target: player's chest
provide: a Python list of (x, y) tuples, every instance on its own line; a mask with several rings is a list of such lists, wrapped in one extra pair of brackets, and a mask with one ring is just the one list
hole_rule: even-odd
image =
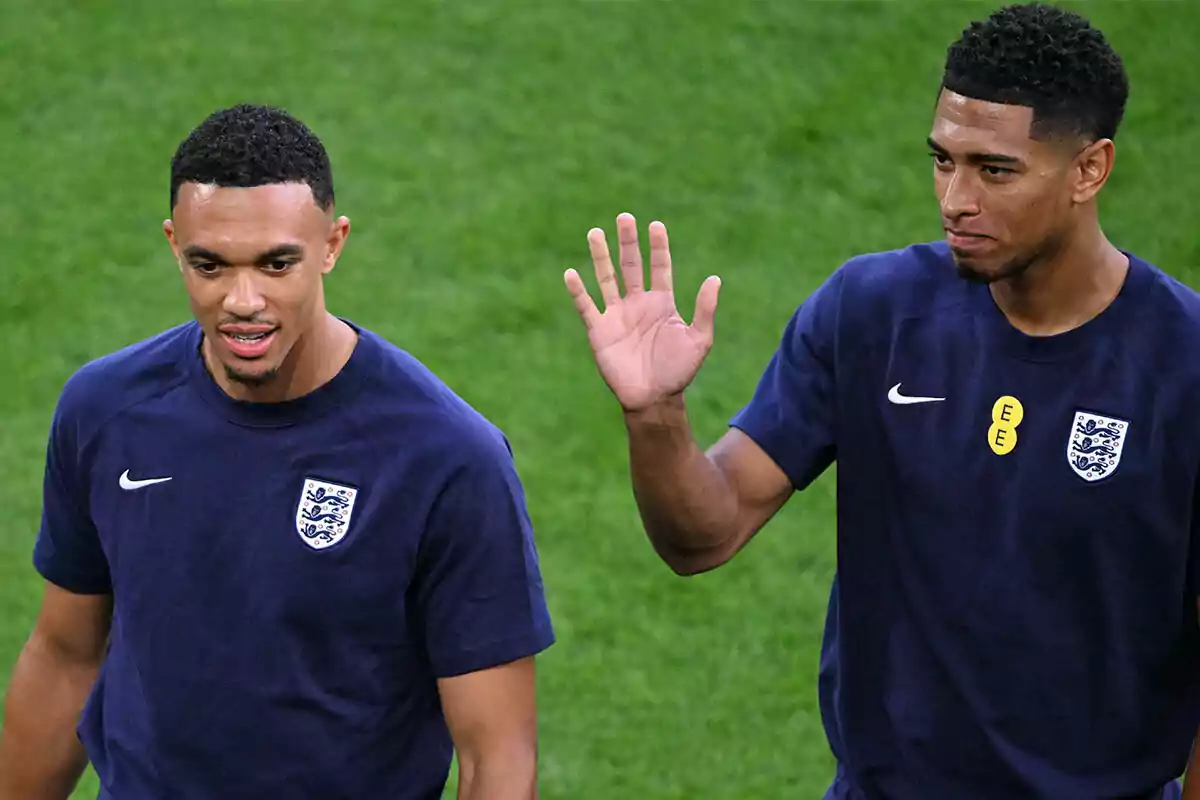
[[(218, 586), (252, 595), (256, 586), (275, 586), (279, 602), (302, 601), (319, 595), (327, 601), (378, 601), (380, 593), (402, 591), (411, 570), (425, 510), (415, 482), (384, 468), (368, 443), (306, 443), (304, 439), (251, 430), (233, 438), (199, 424), (184, 423), (149, 438), (105, 436), (91, 467), (90, 508), (117, 587), (155, 583), (204, 593)], [(377, 580), (387, 566), (387, 580)]]
[(860, 396), (875, 395), (863, 430), (884, 448), (896, 477), (910, 493), (941, 497), (956, 490), (965, 493), (1006, 489), (1026, 495), (1053, 496), (1090, 491), (1093, 497), (1133, 496), (1175, 485), (1190, 493), (1200, 459), (1193, 424), (1178, 400), (1149, 372), (1113, 356), (1097, 354), (1052, 361), (1028, 361), (955, 342), (916, 340), (897, 344), (881, 354), (858, 376)]
[(1147, 455), (1156, 451), (1156, 440), (1161, 434), (1161, 413), (1149, 401), (1149, 392), (1106, 386), (1100, 376), (1077, 375), (1069, 377), (1022, 368), (990, 371), (982, 360), (977, 374), (964, 375), (960, 383), (923, 376), (920, 369), (891, 371), (877, 393), (883, 396), (876, 410), (876, 425), (898, 462), (931, 469), (940, 464), (953, 471), (997, 465), (1035, 462), (1044, 469), (1054, 460), (1057, 473), (1067, 468), (1078, 480), (1093, 482), (1114, 476), (1121, 468), (1125, 474), (1144, 468)]

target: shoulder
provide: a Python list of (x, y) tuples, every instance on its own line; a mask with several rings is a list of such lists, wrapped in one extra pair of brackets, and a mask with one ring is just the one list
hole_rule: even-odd
[(383, 449), (405, 466), (394, 472), (420, 476), (405, 491), (420, 493), (430, 505), (432, 518), (452, 527), (464, 527), (479, 533), (481, 515), (488, 516), (492, 531), (508, 530), (513, 518), (528, 523), (525, 513), (525, 494), (510, 441), (501, 428), (472, 406), (415, 356), (372, 332), (360, 330), (362, 341), (378, 355), (364, 386), (367, 404), (371, 407), (373, 437), (390, 441)]
[(943, 241), (909, 245), (899, 249), (860, 254), (845, 260), (796, 310), (797, 324), (803, 329), (815, 328), (833, 336), (856, 331), (890, 331), (898, 320), (925, 315), (934, 311), (953, 307), (963, 302), (962, 281), (957, 279), (949, 249)]
[(834, 273), (843, 302), (849, 301), (858, 307), (867, 306), (872, 312), (887, 309), (907, 310), (932, 305), (951, 296), (957, 301), (957, 294), (952, 291), (958, 287), (952, 259), (947, 245), (943, 242), (930, 242), (911, 245), (898, 249), (860, 254), (844, 262)]
[(1151, 275), (1145, 300), (1149, 308), (1155, 315), (1152, 319), (1164, 325), (1191, 333), (1200, 332), (1200, 293), (1169, 274), (1155, 264), (1128, 253), (1134, 268), (1146, 269)]
[(198, 343), (196, 323), (187, 323), (167, 330), (85, 363), (68, 378), (61, 392), (55, 414), (58, 422), (69, 422), (77, 437), (83, 441), (124, 410), (170, 391), (187, 380), (186, 351), (192, 341)]
[(1127, 342), (1137, 361), (1152, 369), (1161, 368), (1164, 373), (1200, 380), (1200, 358), (1192, 357), (1194, 343), (1200, 342), (1200, 293), (1149, 261), (1127, 253), (1131, 261), (1131, 268), (1145, 271), (1145, 289), (1131, 319), (1130, 333)]
[(439, 462), (458, 469), (483, 465), (502, 466), (513, 459), (509, 440), (499, 427), (462, 397), (417, 357), (372, 331), (359, 328), (361, 340), (376, 353), (373, 368), (365, 382), (365, 393), (379, 418), (385, 435), (391, 432), (409, 437), (407, 444), (438, 455)]

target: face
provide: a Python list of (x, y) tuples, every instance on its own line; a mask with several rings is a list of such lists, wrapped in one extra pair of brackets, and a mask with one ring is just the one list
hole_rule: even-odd
[(205, 355), (211, 367), (222, 369), (226, 378), (248, 389), (265, 386), (294, 364), (297, 348), (325, 317), (323, 276), (333, 269), (349, 230), (349, 221), (343, 217), (335, 220), (315, 203), (309, 186), (297, 182), (246, 188), (183, 184), (172, 217), (163, 226), (181, 271), (191, 308), (205, 335)]
[(1087, 146), (1079, 139), (1033, 137), (1031, 129), (1033, 114), (1029, 107), (982, 101), (942, 90), (929, 139), (934, 166), (934, 182), (943, 224), (960, 276), (987, 283), (1016, 278), (1062, 245), (1081, 216), (1080, 210), (1088, 205), (1108, 177), (1112, 162), (1112, 141), (1103, 140)]

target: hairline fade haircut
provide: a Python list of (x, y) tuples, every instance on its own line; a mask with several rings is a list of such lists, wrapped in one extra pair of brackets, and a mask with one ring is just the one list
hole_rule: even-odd
[(282, 183), (303, 183), (310, 186), (316, 205), (329, 212), (334, 206), (334, 187), (330, 160), (322, 142), (306, 125), (283, 109), (257, 104), (239, 104), (212, 112), (179, 145), (171, 161), (170, 180), (170, 208), (175, 208), (180, 187), (185, 183), (245, 188)]
[(972, 21), (948, 49), (941, 88), (973, 99), (1030, 107), (1034, 111), (1030, 135), (1035, 138), (1074, 137), (1092, 141), (1115, 138), (1123, 118), (1129, 91), (1128, 78), (1122, 61), (1101, 32), (1079, 14), (1042, 2), (1005, 5), (983, 20)]

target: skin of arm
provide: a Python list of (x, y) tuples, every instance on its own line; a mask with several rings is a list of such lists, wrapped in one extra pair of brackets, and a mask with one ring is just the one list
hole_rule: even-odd
[(626, 414), (625, 420), (629, 438), (631, 472), (634, 494), (647, 535), (658, 554), (678, 575), (692, 575), (711, 570), (729, 561), (783, 506), (794, 491), (790, 480), (775, 462), (744, 432), (732, 428), (706, 452), (695, 443), (681, 395), (644, 410)]
[(535, 657), (527, 657), (504, 665), (438, 680), (439, 692), (459, 764), (458, 800), (534, 800), (538, 797), (537, 784), (538, 735), (537, 726)]
[(3, 724), (0, 728), (0, 800), (63, 800), (70, 795), (87, 765), (87, 756), (77, 736), (76, 727), (105, 655), (111, 623), (112, 600), (110, 595), (78, 595), (47, 583), (41, 609), (35, 627), (17, 659), (5, 699)]

